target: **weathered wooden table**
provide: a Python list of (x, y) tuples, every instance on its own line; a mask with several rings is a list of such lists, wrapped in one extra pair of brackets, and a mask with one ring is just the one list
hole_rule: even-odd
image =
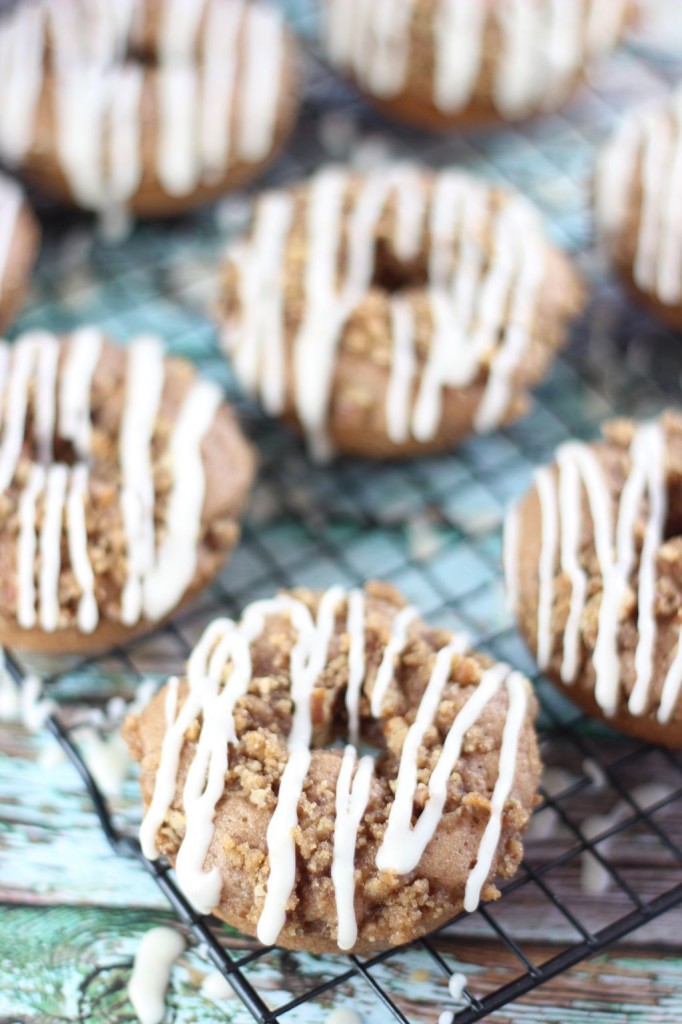
[[(299, 131), (268, 183), (294, 178), (327, 159), (349, 158), (362, 167), (389, 157), (420, 157), (437, 165), (460, 163), (524, 189), (548, 214), (556, 238), (574, 252), (596, 286), (590, 311), (525, 421), (505, 432), (466, 444), (454, 455), (396, 468), (345, 461), (325, 471), (312, 469), (297, 442), (241, 399), (217, 348), (207, 315), (220, 248), (248, 215), (248, 197), (238, 195), (180, 223), (140, 226), (126, 243), (108, 247), (88, 221), (43, 209), (46, 240), (32, 293), (17, 330), (38, 326), (59, 330), (93, 320), (123, 339), (150, 328), (225, 384), (263, 455), (261, 478), (240, 550), (217, 586), (175, 624), (152, 638), (83, 665), (63, 666), (49, 688), (66, 721), (75, 721), (89, 707), (118, 711), (112, 696), (133, 697), (137, 680), (178, 671), (188, 647), (217, 608), (230, 611), (282, 584), (330, 585), (379, 575), (391, 579), (433, 620), (464, 628), (484, 647), (533, 673), (505, 609), (498, 566), (501, 516), (506, 502), (526, 487), (533, 466), (570, 435), (594, 436), (598, 422), (615, 411), (643, 414), (679, 400), (682, 346), (625, 301), (607, 277), (592, 243), (588, 196), (594, 150), (621, 108), (680, 79), (682, 22), (677, 3), (662, 1), (669, 18), (660, 31), (633, 42), (563, 115), (497, 134), (437, 139), (383, 123), (312, 63), (307, 101)], [(643, 751), (584, 722), (540, 683), (545, 713), (544, 757), (553, 768), (545, 783), (556, 804), (539, 812), (520, 885), (488, 911), (462, 920), (433, 943), (390, 958), (369, 973), (410, 1021), (433, 1022), (448, 1004), (446, 978), (432, 954), (467, 975), (469, 990), (476, 999), (582, 940), (581, 927), (590, 934), (677, 892), (680, 886), (682, 761), (657, 751)], [(138, 939), (154, 923), (173, 920), (164, 897), (141, 867), (110, 852), (82, 784), (50, 735), (5, 723), (0, 732), (0, 1021), (125, 1021), (133, 1018), (125, 989)], [(682, 909), (677, 908), (493, 1016), (497, 1022), (676, 1022), (682, 1019)], [(348, 967), (345, 958), (309, 958), (272, 951), (244, 968), (249, 980), (268, 1004), (279, 1007)], [(177, 964), (168, 1000), (168, 1021), (250, 1020), (237, 999), (217, 1000), (200, 992), (201, 979), (213, 969), (195, 947)], [(353, 1005), (366, 1023), (390, 1019), (369, 979), (357, 974), (281, 1020), (323, 1022), (332, 1006)], [(658, 796), (659, 806), (596, 847), (616, 877), (604, 876), (582, 854), (585, 818), (606, 813), (633, 790), (642, 807)], [(79, 736), (93, 767), (111, 778), (120, 765), (117, 743), (91, 727)], [(140, 817), (132, 769), (110, 799), (119, 825), (133, 832)], [(294, 0), (287, 5), (302, 28), (309, 28), (310, 3)], [(651, 779), (665, 788), (647, 796), (637, 788)], [(526, 966), (498, 934), (515, 939)], [(25, 670), (53, 671), (54, 665), (21, 663)], [(229, 934), (232, 947), (246, 949), (250, 943)]]

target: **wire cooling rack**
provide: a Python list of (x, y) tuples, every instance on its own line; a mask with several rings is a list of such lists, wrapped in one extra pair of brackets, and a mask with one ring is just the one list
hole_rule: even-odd
[[(622, 739), (580, 714), (536, 675), (505, 607), (500, 576), (500, 531), (504, 506), (527, 487), (534, 465), (549, 458), (555, 446), (570, 437), (593, 438), (601, 421), (614, 414), (645, 415), (679, 401), (682, 343), (627, 303), (606, 275), (590, 237), (589, 184), (595, 149), (621, 110), (634, 100), (659, 94), (679, 79), (682, 64), (651, 42), (632, 43), (565, 112), (513, 130), (453, 137), (432, 136), (388, 124), (377, 117), (310, 55), (305, 103), (298, 132), (265, 184), (290, 182), (328, 159), (348, 159), (361, 169), (391, 158), (416, 157), (436, 166), (456, 163), (522, 189), (544, 209), (556, 240), (572, 251), (595, 286), (590, 307), (525, 420), (490, 437), (473, 439), (446, 456), (390, 465), (343, 460), (325, 469), (311, 467), (300, 444), (282, 425), (266, 421), (241, 395), (218, 349), (205, 310), (215, 287), (218, 255), (248, 215), (248, 195), (241, 194), (185, 220), (139, 226), (130, 240), (114, 247), (99, 239), (91, 224), (44, 207), (45, 243), (30, 301), (17, 330), (43, 325), (59, 331), (92, 320), (123, 340), (150, 328), (164, 335), (170, 351), (187, 356), (224, 385), (262, 456), (260, 480), (240, 547), (222, 576), (193, 607), (149, 636), (95, 657), (38, 665), (60, 707), (48, 724), (80, 774), (113, 850), (142, 864), (256, 1021), (314, 1021), (339, 995), (361, 1009), (364, 1021), (435, 1021), (442, 1010), (453, 1010), (457, 1024), (482, 1018), (648, 923), (657, 942), (667, 936), (654, 922), (682, 902), (681, 841), (682, 758), (676, 753)], [(132, 805), (114, 815), (88, 769), (74, 728), (81, 710), (144, 678), (177, 672), (206, 623), (217, 613), (236, 615), (245, 604), (282, 586), (358, 585), (371, 576), (391, 580), (432, 622), (466, 630), (477, 647), (518, 666), (534, 678), (541, 705), (541, 745), (548, 771), (521, 870), (503, 889), (503, 897), (411, 946), (371, 956), (314, 957), (263, 948), (190, 909), (166, 864), (146, 861), (135, 836)], [(314, 5), (292, 0), (286, 6), (298, 29), (310, 36)], [(468, 986), (457, 1006), (447, 995), (446, 983), (454, 969), (465, 971)], [(36, 665), (8, 651), (8, 668), (18, 679)], [(500, 948), (492, 963), (477, 961), (490, 939)], [(277, 964), (277, 986), (268, 970)]]

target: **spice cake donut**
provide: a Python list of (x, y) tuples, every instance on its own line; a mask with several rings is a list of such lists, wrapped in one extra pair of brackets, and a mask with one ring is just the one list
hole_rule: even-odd
[(603, 440), (588, 444), (570, 442), (559, 448), (554, 464), (537, 470), (533, 488), (507, 516), (505, 536), (505, 568), (508, 593), (524, 638), (535, 655), (540, 669), (580, 706), (628, 734), (682, 748), (682, 416), (670, 411), (655, 421), (638, 425), (622, 419), (606, 425)]
[(424, 127), (442, 129), (487, 123), (512, 122), (557, 109), (566, 101), (595, 60), (615, 47), (634, 11), (634, 0), (322, 0), (322, 46), (331, 65), (352, 81), (372, 102), (391, 115)]
[(394, 457), (446, 449), (474, 430), (484, 433), (519, 416), (527, 408), (527, 390), (544, 375), (557, 349), (565, 342), (567, 322), (582, 309), (583, 290), (569, 261), (547, 240), (537, 211), (520, 195), (498, 189), (458, 171), (433, 172), (403, 164), (362, 177), (334, 166), (321, 170), (310, 181), (286, 191), (264, 193), (256, 202), (250, 235), (228, 249), (218, 311), (225, 346), (244, 389), (260, 398), (266, 412), (292, 420), (306, 435), (312, 454), (321, 459), (336, 452), (378, 457)]
[(76, 206), (102, 213), (127, 209), (141, 216), (166, 215), (203, 202), (253, 179), (277, 153), (290, 132), (297, 110), (298, 82), (295, 46), (278, 11), (259, 0), (103, 0), (95, 4), (80, 0), (39, 0), (21, 4), (0, 22), (0, 157), (47, 193)]
[(28, 287), (30, 275), (37, 256), (40, 237), (40, 229), (19, 185), (0, 173), (0, 330), (4, 330), (13, 320), (23, 300)]
[(239, 519), (254, 474), (254, 457), (217, 385), (199, 378), (189, 362), (165, 356), (159, 338), (140, 336), (123, 349), (105, 338), (97, 328), (85, 327), (62, 339), (41, 330), (23, 334), (12, 346), (0, 342), (0, 634), (2, 645), (53, 653), (76, 653), (117, 643), (147, 630), (197, 593), (225, 562), (239, 535)]
[[(407, 942), (499, 893), (494, 878), (512, 876), (522, 856), (521, 838), (533, 807), (541, 769), (534, 728), (536, 701), (525, 677), (468, 649), (465, 638), (427, 626), (393, 588), (377, 583), (347, 593), (339, 586), (320, 594), (300, 589), (249, 605), (238, 622), (220, 618), (208, 627), (188, 660), (186, 677), (171, 679), (139, 716), (129, 718), (123, 729), (133, 757), (138, 761), (145, 814), (141, 830), (142, 849), (150, 859), (164, 854), (175, 866), (179, 885), (199, 912), (211, 912), (263, 942), (317, 953), (344, 950), (363, 952)], [(358, 754), (360, 742), (379, 748), (379, 756)]]
[(626, 114), (622, 123), (604, 148), (598, 162), (596, 177), (596, 215), (598, 231), (606, 251), (616, 270), (628, 287), (649, 310), (678, 330), (682, 329), (682, 89), (678, 89), (663, 100)]

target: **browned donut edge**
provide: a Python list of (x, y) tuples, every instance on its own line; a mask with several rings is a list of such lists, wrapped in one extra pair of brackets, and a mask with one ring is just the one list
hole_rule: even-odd
[[(298, 46), (290, 31), (286, 31), (283, 77), (272, 144), (269, 152), (261, 161), (250, 163), (240, 160), (230, 166), (221, 179), (212, 183), (202, 183), (190, 193), (178, 196), (170, 195), (161, 187), (156, 170), (156, 145), (157, 121), (143, 126), (142, 153), (142, 182), (125, 205), (132, 214), (143, 219), (176, 215), (210, 202), (255, 180), (277, 157), (292, 134), (298, 114), (302, 78)], [(29, 150), (16, 170), (31, 185), (62, 204), (80, 208), (60, 165), (56, 137), (55, 103), (52, 76), (46, 75), (36, 117), (34, 136)], [(147, 83), (147, 95), (151, 85), (150, 79)]]
[(11, 324), (22, 305), (29, 287), (31, 273), (39, 251), (41, 232), (39, 224), (28, 203), (24, 199), (20, 209), (11, 243), (2, 283), (0, 287), (0, 331), (4, 331)]

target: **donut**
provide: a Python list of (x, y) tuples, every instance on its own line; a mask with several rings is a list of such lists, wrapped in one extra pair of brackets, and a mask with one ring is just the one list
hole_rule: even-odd
[(507, 589), (523, 637), (536, 658), (540, 669), (582, 708), (623, 732), (672, 747), (682, 747), (682, 415), (669, 411), (653, 421), (636, 424), (628, 420), (615, 420), (605, 427), (602, 440), (591, 443), (568, 442), (559, 448), (553, 465), (536, 470), (532, 489), (507, 515), (504, 546)]
[(548, 242), (537, 211), (520, 195), (498, 189), (458, 171), (433, 172), (411, 165), (399, 164), (364, 177), (331, 165), (291, 190), (263, 193), (256, 202), (250, 234), (228, 249), (217, 311), (224, 346), (244, 389), (260, 399), (266, 412), (289, 419), (305, 434), (312, 455), (322, 460), (335, 452), (385, 458), (447, 449), (473, 431), (487, 432), (518, 417), (528, 406), (528, 389), (543, 376), (566, 335), (566, 324), (583, 306), (583, 290), (568, 260)]
[[(362, 589), (295, 590), (249, 605), (238, 622), (220, 618), (209, 625), (189, 658), (185, 677), (170, 679), (141, 714), (127, 719), (123, 731), (133, 757), (138, 763), (145, 812), (141, 828), (141, 849), (150, 860), (164, 855), (175, 868), (178, 884), (199, 913), (212, 913), (264, 943), (313, 952), (366, 952), (407, 942), (499, 894), (494, 878), (512, 876), (522, 857), (521, 837), (534, 804), (541, 769), (534, 727), (536, 704), (529, 681), (506, 665), (469, 651), (464, 637), (427, 626), (393, 587), (371, 582)], [(359, 743), (376, 751), (359, 756)]]
[(200, 378), (186, 360), (165, 357), (160, 339), (143, 335), (122, 349), (94, 327), (84, 327), (61, 339), (41, 329), (22, 334), (12, 346), (0, 342), (0, 624), (0, 645), (49, 653), (70, 654), (108, 647), (146, 631), (190, 599), (220, 570), (239, 536), (239, 518), (254, 474), (254, 455), (216, 384)]
[(682, 176), (682, 88), (662, 100), (628, 113), (603, 149), (598, 161), (596, 176), (596, 217), (598, 232), (608, 257), (630, 291), (655, 315), (675, 329), (682, 331), (682, 196), (679, 189)]
[(66, 204), (105, 213), (127, 209), (141, 217), (173, 214), (211, 199), (252, 179), (271, 161), (289, 135), (297, 111), (298, 83), (295, 46), (278, 11), (264, 3), (230, 0), (101, 0), (94, 4), (86, 0), (42, 1), (20, 5), (0, 23), (0, 157), (38, 187)]
[(10, 325), (23, 301), (28, 285), (31, 272), (37, 256), (40, 237), (40, 229), (19, 185), (0, 173), (0, 332)]
[(502, 122), (515, 122), (561, 107), (597, 58), (609, 52), (619, 41), (635, 9), (634, 0), (322, 0), (322, 48), (330, 64), (353, 83), (374, 104), (393, 117), (435, 130)]

